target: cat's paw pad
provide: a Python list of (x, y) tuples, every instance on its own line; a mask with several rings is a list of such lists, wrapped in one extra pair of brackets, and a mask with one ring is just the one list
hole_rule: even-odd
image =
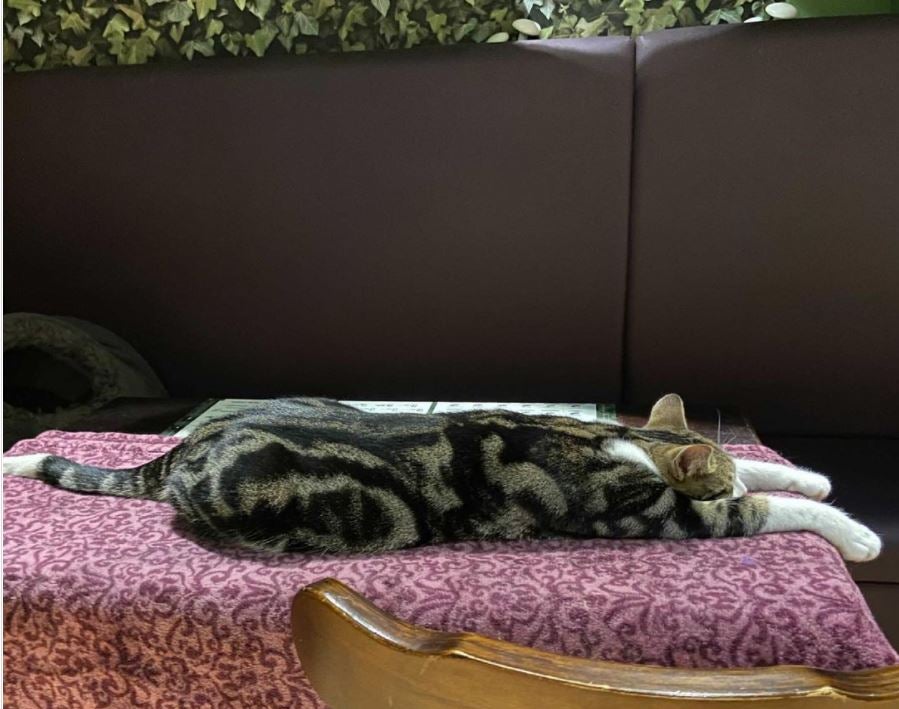
[(788, 486), (788, 490), (792, 492), (796, 492), (812, 499), (820, 501), (828, 497), (831, 492), (831, 484), (829, 479), (823, 475), (809, 471), (796, 471), (795, 477)]
[(838, 547), (844, 559), (854, 562), (864, 562), (872, 560), (881, 553), (882, 543), (878, 535), (864, 525), (847, 518), (845, 526)]

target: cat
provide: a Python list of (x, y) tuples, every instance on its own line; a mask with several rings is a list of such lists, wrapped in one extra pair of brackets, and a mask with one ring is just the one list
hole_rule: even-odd
[[(836, 508), (821, 502), (830, 492), (830, 483), (823, 475), (778, 464), (735, 459), (711, 441), (688, 429), (682, 398), (671, 393), (657, 401), (644, 428), (626, 427), (613, 422), (583, 422), (566, 417), (532, 416), (496, 410), (435, 415), (369, 414), (327, 399), (281, 399), (205, 424), (166, 455), (131, 470), (106, 470), (43, 454), (3, 458), (3, 473), (35, 478), (67, 490), (166, 501), (197, 537), (261, 550), (324, 553), (380, 552), (421, 545), (468, 540), (506, 540), (555, 536), (674, 539), (745, 536), (771, 532), (809, 530), (831, 541), (848, 561), (865, 561), (878, 556), (881, 544), (877, 535)], [(744, 496), (745, 491), (790, 490), (814, 499), (756, 495)]]

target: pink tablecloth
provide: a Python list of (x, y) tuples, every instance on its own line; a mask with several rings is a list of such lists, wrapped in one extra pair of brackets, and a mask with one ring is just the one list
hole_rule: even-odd
[[(329, 575), (344, 581), (386, 611), (417, 624), (442, 630), (467, 630), (555, 652), (609, 660), (690, 667), (734, 667), (792, 663), (846, 671), (899, 663), (899, 658), (879, 630), (837, 552), (824, 540), (810, 533), (768, 535), (751, 539), (668, 541), (561, 540), (507, 543), (461, 543), (365, 557), (267, 556), (205, 549), (172, 529), (172, 510), (162, 503), (73, 494), (28, 479), (5, 479), (4, 543), (5, 697), (10, 707), (278, 707), (321, 707), (293, 652), (289, 630), (289, 604), (297, 589)], [(99, 465), (127, 468), (157, 456), (176, 444), (178, 439), (137, 435), (50, 432), (16, 445), (12, 453), (48, 452)], [(773, 451), (757, 446), (732, 446), (741, 456), (779, 461)]]

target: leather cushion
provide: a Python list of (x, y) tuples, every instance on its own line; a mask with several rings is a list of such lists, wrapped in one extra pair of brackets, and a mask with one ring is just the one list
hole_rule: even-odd
[(899, 435), (899, 328), (897, 324), (899, 244), (899, 139), (899, 17), (875, 17), (674, 30), (649, 34), (638, 38), (631, 267), (627, 332), (627, 393), (632, 402), (650, 402), (660, 393), (677, 391), (690, 401), (727, 402), (741, 408), (761, 432)]
[(51, 71), (6, 77), (6, 309), (81, 316), (117, 331), (147, 357), (174, 396), (304, 393), (356, 398), (613, 401), (619, 398), (626, 263), (633, 68), (633, 44), (623, 37), (327, 57)]

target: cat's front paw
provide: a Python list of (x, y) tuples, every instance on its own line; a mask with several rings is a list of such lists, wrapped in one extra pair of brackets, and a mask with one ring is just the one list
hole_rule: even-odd
[(787, 488), (789, 491), (798, 493), (815, 500), (820, 501), (826, 498), (830, 495), (832, 487), (829, 479), (823, 475), (809, 471), (803, 470), (797, 470), (793, 474)]
[(845, 560), (855, 562), (864, 562), (872, 560), (881, 554), (882, 542), (878, 535), (865, 526), (847, 517), (844, 522), (844, 526), (838, 540), (834, 540), (838, 549)]

